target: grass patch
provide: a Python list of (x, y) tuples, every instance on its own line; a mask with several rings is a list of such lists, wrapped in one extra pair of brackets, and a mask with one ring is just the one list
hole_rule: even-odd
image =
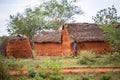
[(78, 57), (78, 59), (77, 63), (81, 66), (81, 65), (85, 65), (91, 67), (119, 67), (120, 65), (120, 54), (116, 52), (112, 54), (110, 53), (109, 53), (102, 55), (93, 53), (95, 52), (89, 51), (82, 51)]
[(8, 61), (9, 68), (19, 70), (17, 69), (23, 68), (27, 68), (29, 69), (34, 68), (38, 68), (40, 66), (45, 65), (46, 61), (48, 64), (48, 62), (51, 64), (51, 61), (50, 63), (49, 61), (54, 60), (52, 61), (57, 61), (58, 63), (59, 65), (60, 63), (61, 68), (72, 67), (119, 67), (120, 65), (120, 54), (116, 52), (117, 53), (103, 55), (99, 55), (89, 51), (84, 51), (79, 54), (77, 58), (67, 57), (50, 58), (44, 58), (40, 59), (36, 58), (30, 59), (17, 59), (13, 58), (9, 59), (5, 59)]

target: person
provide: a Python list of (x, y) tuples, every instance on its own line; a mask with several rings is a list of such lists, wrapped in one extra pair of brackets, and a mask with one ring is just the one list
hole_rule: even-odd
[(78, 46), (77, 41), (74, 41), (73, 48), (74, 53), (74, 57), (77, 57)]

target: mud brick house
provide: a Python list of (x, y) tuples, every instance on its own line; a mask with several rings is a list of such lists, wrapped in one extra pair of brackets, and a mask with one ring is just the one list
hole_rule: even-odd
[(85, 50), (92, 50), (98, 53), (101, 53), (110, 52), (111, 50), (108, 43), (105, 42), (103, 32), (99, 27), (97, 24), (87, 23), (67, 23), (69, 24), (64, 24), (62, 30), (62, 49), (63, 53), (69, 53), (73, 51), (73, 42), (76, 41), (77, 41), (78, 45), (78, 51)]
[(6, 49), (6, 55), (8, 59), (11, 55), (12, 56), (16, 58), (32, 58), (33, 57), (32, 54), (32, 50), (30, 44), (29, 39), (22, 37), (24, 36), (18, 35), (17, 36), (10, 38), (8, 41)]
[(77, 41), (78, 45), (78, 51), (80, 52), (82, 50), (92, 50), (98, 53), (102, 53), (101, 54), (106, 52), (110, 52), (111, 50), (108, 43), (106, 41), (105, 43), (103, 31), (101, 30), (97, 24), (87, 23), (67, 23), (62, 26), (62, 30), (60, 31), (45, 32), (41, 32), (34, 37), (32, 41), (33, 43), (34, 41), (34, 48), (37, 55), (49, 55), (53, 56), (66, 55), (73, 55), (73, 42), (76, 41)]
[(61, 47), (61, 43), (62, 45), (61, 40), (61, 31), (48, 31), (50, 32), (46, 31), (47, 32), (43, 31), (41, 32), (35, 36), (32, 40), (33, 43), (34, 41), (34, 48), (37, 55), (40, 56), (46, 55), (47, 56), (58, 56), (62, 55), (61, 52), (62, 54)]

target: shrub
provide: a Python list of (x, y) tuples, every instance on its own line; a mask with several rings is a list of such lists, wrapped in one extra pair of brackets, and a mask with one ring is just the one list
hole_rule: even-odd
[(110, 60), (111, 61), (116, 61), (120, 62), (120, 54), (117, 52), (115, 52), (108, 57)]
[(87, 74), (80, 74), (80, 78), (82, 79), (79, 80), (93, 80), (94, 76), (93, 78), (93, 75)]
[(37, 74), (36, 74), (33, 80), (46, 80), (40, 76)]
[(33, 78), (35, 77), (36, 73), (34, 70), (35, 69), (31, 69), (27, 72), (27, 76)]
[(78, 58), (78, 64), (86, 64), (84, 65), (88, 64), (89, 65), (94, 63), (95, 61), (96, 56), (97, 57), (94, 52), (90, 51), (81, 51), (79, 57), (78, 56), (79, 60)]
[(8, 71), (9, 70), (7, 64), (6, 59), (4, 57), (0, 56), (0, 80), (10, 80), (10, 77)]
[[(110, 44), (112, 49), (117, 52), (120, 52), (120, 29), (118, 27), (118, 29), (114, 27), (111, 26), (113, 25), (104, 25), (101, 27), (105, 34), (105, 38), (107, 42), (108, 41)], [(119, 24), (118, 23), (118, 25), (119, 25)]]
[(61, 68), (61, 65), (59, 61), (55, 59), (53, 60), (47, 59), (46, 58), (40, 66), (39, 64), (39, 70), (35, 72), (34, 69), (30, 69), (27, 74), (29, 76), (27, 77), (34, 78), (34, 80), (48, 80), (46, 79), (51, 80), (63, 80), (61, 70), (60, 72)]
[(50, 78), (50, 80), (64, 80), (64, 77), (60, 75), (51, 75)]
[(103, 74), (100, 78), (100, 80), (112, 80), (112, 79), (111, 75), (107, 74)]
[(61, 69), (61, 65), (59, 61), (60, 60), (53, 59), (55, 60), (46, 59), (43, 64), (39, 65), (41, 69), (42, 68), (46, 68), (51, 70), (51, 74), (57, 75), (62, 73), (60, 71)]
[(8, 36), (3, 36), (1, 37), (0, 38), (0, 54), (4, 56), (6, 56), (6, 50), (8, 39), (9, 39)]
[(10, 59), (7, 59), (9, 69), (12, 70), (18, 70), (23, 67), (23, 64), (19, 62), (19, 59), (15, 59), (14, 57), (10, 57)]
[(120, 61), (120, 54), (117, 52), (111, 54), (109, 53), (105, 55), (102, 55), (101, 58), (103, 60), (99, 60), (98, 64), (102, 63), (104, 65), (108, 64), (113, 65), (120, 65), (119, 63)]
[(44, 79), (51, 75), (49, 72), (43, 71), (41, 71), (37, 73), (38, 76)]
[(13, 78), (9, 79), (11, 80), (28, 80), (28, 78), (26, 77), (15, 77)]

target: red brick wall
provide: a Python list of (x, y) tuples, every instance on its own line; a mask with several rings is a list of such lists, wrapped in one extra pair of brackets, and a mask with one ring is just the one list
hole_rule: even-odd
[(42, 55), (47, 56), (61, 56), (62, 54), (61, 47), (61, 43), (35, 43), (34, 45), (35, 51), (38, 56), (44, 56)]
[(12, 56), (16, 58), (32, 58), (32, 52), (30, 44), (28, 39), (21, 40), (17, 39), (13, 41), (10, 41), (8, 42), (6, 50), (7, 54), (7, 58), (10, 58), (8, 57)]

